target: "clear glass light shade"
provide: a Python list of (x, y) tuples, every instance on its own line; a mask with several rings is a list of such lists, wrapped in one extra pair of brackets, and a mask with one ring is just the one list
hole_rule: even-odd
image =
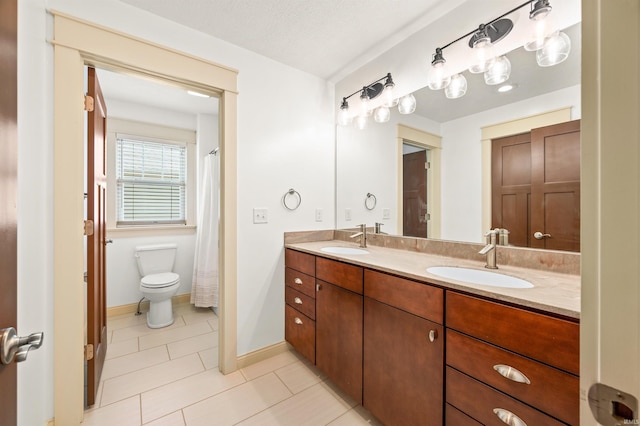
[(416, 108), (416, 100), (413, 94), (409, 94), (404, 96), (399, 99), (398, 109), (401, 114), (410, 114), (414, 112)]
[(493, 46), (488, 38), (485, 40), (480, 40), (474, 45), (473, 50), (476, 56), (476, 62), (468, 69), (472, 73), (482, 73), (488, 70), (495, 60), (495, 56), (493, 52)]
[(566, 60), (569, 55), (571, 48), (571, 40), (564, 32), (557, 32), (548, 37), (543, 47), (536, 51), (536, 61), (539, 66), (544, 67), (556, 65)]
[(384, 90), (382, 94), (384, 98), (384, 106), (389, 107), (394, 107), (398, 104), (398, 100), (395, 95), (394, 85), (385, 85), (385, 86)]
[(381, 123), (388, 122), (390, 118), (390, 112), (389, 108), (383, 105), (375, 109), (374, 114), (374, 120), (379, 123)]
[(368, 117), (365, 115), (358, 115), (355, 120), (355, 125), (359, 130), (363, 130), (367, 127)]
[(535, 51), (543, 47), (546, 39), (550, 32), (549, 27), (549, 18), (548, 20), (545, 15), (532, 20), (533, 22), (533, 29), (529, 40), (523, 46), (525, 50), (530, 51)]
[(353, 120), (352, 116), (350, 116), (348, 108), (341, 108), (339, 112), (338, 113), (338, 124), (344, 126), (351, 124), (352, 120)]
[(358, 115), (363, 115), (367, 116), (371, 114), (370, 103), (370, 98), (367, 96), (361, 96), (360, 99), (361, 103), (360, 108), (360, 114)]
[(428, 85), (430, 89), (435, 90), (439, 90), (444, 88), (448, 86), (451, 80), (451, 77), (448, 73), (444, 61), (443, 61), (430, 66), (428, 76)]
[(496, 85), (504, 82), (509, 79), (511, 71), (511, 64), (509, 60), (506, 56), (501, 56), (495, 60), (493, 64), (484, 74), (485, 83), (489, 85)]
[(445, 94), (448, 99), (454, 99), (459, 98), (465, 95), (467, 90), (467, 81), (464, 75), (460, 74), (454, 74), (451, 78), (449, 85), (445, 89)]

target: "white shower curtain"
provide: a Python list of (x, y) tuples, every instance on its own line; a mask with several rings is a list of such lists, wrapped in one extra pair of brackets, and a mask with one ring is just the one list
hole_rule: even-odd
[(218, 225), (219, 221), (218, 178), (218, 155), (210, 154), (205, 158), (202, 190), (200, 197), (200, 204), (194, 261), (194, 267), (191, 296), (191, 303), (198, 307), (218, 307)]

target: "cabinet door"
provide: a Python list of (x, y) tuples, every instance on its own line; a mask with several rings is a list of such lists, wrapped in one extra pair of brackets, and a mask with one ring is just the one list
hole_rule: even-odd
[(363, 296), (322, 281), (318, 280), (316, 299), (316, 365), (337, 385), (360, 404), (362, 403), (362, 382)]
[[(444, 343), (442, 326), (372, 299), (365, 297), (364, 306), (364, 406), (368, 409), (386, 425), (443, 425), (443, 389)], [(433, 341), (429, 338), (432, 331)]]

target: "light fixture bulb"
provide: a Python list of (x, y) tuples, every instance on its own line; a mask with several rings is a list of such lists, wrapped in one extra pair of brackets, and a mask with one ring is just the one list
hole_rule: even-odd
[(352, 120), (352, 118), (349, 113), (349, 107), (347, 101), (343, 98), (342, 104), (341, 104), (339, 113), (338, 114), (338, 124), (344, 126), (351, 124)]
[(442, 49), (437, 48), (429, 70), (428, 77), (428, 85), (430, 89), (435, 90), (439, 90), (444, 88), (448, 86), (450, 82), (451, 78), (448, 74), (445, 65), (446, 62), (442, 54)]
[(364, 115), (366, 116), (371, 114), (370, 105), (370, 96), (369, 98), (367, 87), (364, 87), (361, 94), (360, 98), (361, 104), (361, 111), (360, 115)]
[(533, 31), (530, 40), (523, 45), (524, 49), (528, 51), (535, 51), (542, 48), (550, 31), (549, 27), (550, 27), (548, 16), (552, 9), (548, 0), (537, 0), (529, 15), (530, 20), (533, 21)]
[(364, 130), (367, 126), (368, 119), (367, 115), (358, 115), (355, 120), (355, 123), (356, 127), (360, 130)]
[(413, 94), (409, 94), (404, 96), (399, 99), (398, 109), (401, 114), (410, 114), (414, 112), (416, 108), (416, 100)]
[(463, 74), (456, 74), (451, 77), (450, 84), (444, 89), (445, 95), (448, 99), (454, 99), (459, 98), (465, 95), (467, 90), (467, 80)]
[(479, 29), (474, 36), (476, 39), (473, 45), (473, 50), (476, 56), (476, 62), (468, 69), (472, 73), (482, 73), (488, 70), (495, 60), (495, 56), (493, 52), (493, 46), (490, 38), (484, 25), (480, 25)]
[(390, 112), (389, 108), (383, 105), (377, 108), (376, 108), (373, 114), (375, 122), (381, 123), (388, 122), (390, 118)]
[(384, 96), (384, 106), (389, 108), (394, 107), (398, 104), (398, 100), (395, 94), (395, 85), (393, 81), (390, 72), (387, 76), (387, 79), (384, 85), (383, 98)]
[(569, 55), (571, 48), (571, 39), (563, 32), (556, 32), (549, 37), (548, 37), (543, 47), (536, 51), (536, 59), (538, 66), (545, 67), (556, 65), (566, 60)]
[(504, 82), (509, 79), (511, 71), (511, 64), (509, 60), (506, 56), (501, 56), (497, 58), (491, 66), (484, 74), (485, 83), (489, 85), (496, 85)]

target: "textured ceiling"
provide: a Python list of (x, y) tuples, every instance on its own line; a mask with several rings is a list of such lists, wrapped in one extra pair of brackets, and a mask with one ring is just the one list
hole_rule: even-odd
[(375, 56), (422, 27), (431, 20), (461, 4), (461, 0), (330, 0), (119, 0), (128, 4), (189, 27), (330, 81), (355, 59), (375, 52)]

